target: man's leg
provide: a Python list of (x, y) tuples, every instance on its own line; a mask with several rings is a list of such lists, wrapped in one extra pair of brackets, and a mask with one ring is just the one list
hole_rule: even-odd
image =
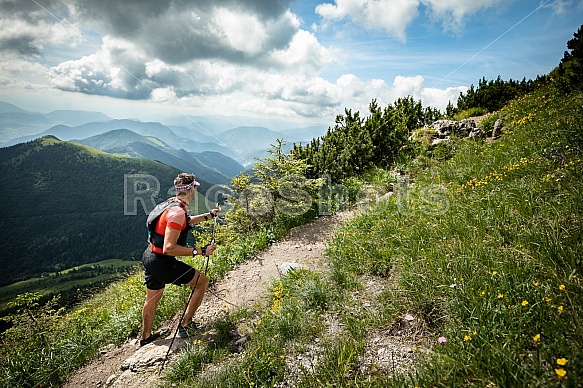
[[(186, 285), (193, 288), (196, 282), (196, 287), (186, 310), (182, 324), (184, 326), (188, 325), (191, 321), (196, 311), (200, 305), (203, 299), (209, 281), (205, 274), (196, 271), (195, 275), (192, 280), (188, 283)], [(198, 277), (200, 273), (200, 279)]]
[(154, 318), (156, 311), (157, 305), (163, 296), (164, 288), (157, 290), (153, 290), (147, 289), (146, 298), (143, 308), (142, 313), (142, 318), (143, 322), (142, 327), (142, 339), (147, 339), (151, 334), (153, 323)]

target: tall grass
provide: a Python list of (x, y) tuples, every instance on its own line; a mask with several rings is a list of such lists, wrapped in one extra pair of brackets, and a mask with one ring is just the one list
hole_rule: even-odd
[[(13, 326), (1, 335), (0, 362), (0, 387), (58, 386), (65, 381), (71, 372), (95, 358), (101, 349), (111, 344), (117, 345), (138, 336), (141, 328), (141, 311), (145, 295), (145, 290), (142, 267), (138, 266), (126, 279), (113, 283), (69, 311), (53, 311), (50, 305), (39, 306), (40, 294), (27, 293), (18, 298), (23, 300), (18, 305), (20, 312), (9, 318)], [(264, 228), (248, 234), (239, 236), (228, 243), (220, 245), (209, 261), (207, 274), (213, 282), (223, 277), (226, 272), (263, 249), (278, 236), (284, 235), (295, 224), (290, 220), (273, 231)], [(183, 308), (190, 289), (168, 285), (158, 307), (154, 323), (155, 330)], [(198, 269), (205, 267), (205, 258), (181, 258)], [(205, 245), (210, 239), (210, 235), (198, 234), (197, 239)], [(222, 232), (220, 224), (217, 228), (217, 236)]]
[[(359, 274), (370, 273), (391, 277), (407, 294), (396, 301), (403, 312), (415, 310), (423, 317), (424, 306), (430, 306), (439, 319), (425, 318), (430, 329), (427, 334), (436, 343), (427, 357), (421, 357), (415, 376), (404, 376), (402, 382), (419, 386), (545, 386), (557, 383), (575, 387), (583, 383), (583, 346), (581, 273), (583, 256), (583, 195), (581, 183), (583, 177), (582, 140), (583, 99), (580, 94), (567, 99), (555, 99), (547, 89), (513, 102), (503, 110), (508, 132), (497, 142), (464, 141), (459, 144), (454, 158), (414, 177), (417, 188), (439, 184), (446, 188), (439, 200), (441, 207), (447, 204), (447, 212), (423, 211), (424, 203), (416, 198), (399, 201), (397, 194), (390, 203), (375, 207), (364, 216), (347, 225), (347, 241), (331, 246), (330, 257), (335, 270)], [(437, 343), (437, 337), (444, 337), (447, 342)]]
[[(166, 372), (163, 386), (232, 387), (284, 386), (415, 387), (475, 386), (480, 387), (583, 386), (583, 343), (581, 270), (583, 266), (583, 125), (583, 95), (558, 97), (546, 88), (514, 101), (496, 115), (505, 121), (504, 135), (496, 141), (458, 140), (450, 147), (451, 159), (402, 161), (398, 169), (410, 173), (411, 180), (394, 184), (395, 193), (366, 208), (333, 237), (327, 252), (331, 270), (323, 275), (301, 269), (273, 281), (266, 291), (264, 304), (229, 313), (211, 323), (209, 332), (183, 354)], [(101, 347), (138, 335), (144, 290), (141, 273), (115, 284), (67, 314), (28, 306), (38, 322), (51, 322), (50, 326), (37, 325), (22, 311), (19, 324), (2, 336), (0, 385), (5, 386), (59, 385), (73, 369), (92, 359)], [(373, 333), (396, 332), (401, 339), (407, 339), (407, 330), (399, 330), (406, 314), (415, 318), (423, 346), (411, 350), (410, 366), (391, 369), (365, 357), (374, 348)], [(209, 273), (214, 282), (231, 268), (265, 247), (280, 231), (263, 230), (222, 247), (213, 255)], [(168, 287), (157, 315), (156, 327), (182, 307), (188, 293), (184, 288)], [(365, 177), (370, 182), (351, 181), (349, 186), (356, 189), (371, 182), (387, 188), (394, 178), (390, 171), (376, 170)], [(365, 279), (378, 285), (371, 294)]]
[[(323, 276), (304, 271), (283, 278), (269, 289), (265, 309), (251, 310), (254, 325), (248, 326), (249, 317), (231, 320), (234, 327), (248, 327), (250, 340), (241, 352), (225, 352), (220, 362), (205, 361), (206, 368), (176, 379), (176, 373), (192, 368), (187, 363), (176, 366), (164, 385), (205, 387), (264, 386), (430, 387), (463, 386), (488, 387), (583, 386), (583, 291), (581, 287), (583, 248), (583, 156), (583, 95), (559, 98), (546, 88), (514, 101), (497, 114), (505, 121), (505, 134), (497, 141), (457, 140), (453, 158), (430, 166), (413, 161), (401, 168), (412, 174), (411, 183), (396, 187), (393, 195), (368, 208), (339, 231), (329, 245), (330, 272)], [(412, 364), (402, 369), (366, 366), (365, 349), (372, 347), (369, 334), (398, 327), (407, 313), (421, 323), (423, 350), (415, 350)], [(385, 289), (370, 297), (366, 292), (365, 278), (373, 278)], [(389, 173), (378, 171), (372, 182)]]

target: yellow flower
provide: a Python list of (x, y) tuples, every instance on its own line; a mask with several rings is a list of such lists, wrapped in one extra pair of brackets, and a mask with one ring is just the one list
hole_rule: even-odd
[(539, 286), (540, 283), (538, 281), (534, 283), (535, 286)]
[(504, 298), (504, 294), (498, 294), (498, 299), (500, 299)]
[(560, 368), (561, 369), (555, 369), (556, 374), (558, 375), (559, 379), (560, 379), (567, 375), (565, 374), (567, 373), (564, 369)]
[(526, 300), (525, 299), (522, 303), (522, 306), (527, 306), (528, 305), (528, 301)]
[(562, 305), (558, 307), (558, 311), (561, 311), (559, 312), (563, 311), (563, 306)]
[(559, 287), (559, 288), (561, 291), (565, 290), (565, 285), (561, 284)]
[(534, 342), (538, 342), (540, 339), (540, 334), (536, 334), (533, 338)]
[(558, 365), (563, 366), (567, 364), (568, 360), (564, 358), (559, 358), (561, 359), (557, 359), (557, 361), (556, 361)]
[(553, 300), (551, 298), (545, 297), (545, 301), (547, 302), (551, 302)]
[(493, 271), (492, 274), (493, 275), (497, 275), (497, 271)]
[(467, 335), (464, 336), (464, 341), (469, 341), (473, 338), (471, 336)]

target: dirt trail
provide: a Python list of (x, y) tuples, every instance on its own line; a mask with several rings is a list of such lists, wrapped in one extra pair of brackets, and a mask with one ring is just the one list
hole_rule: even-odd
[[(353, 215), (350, 211), (330, 216), (320, 217), (312, 223), (295, 228), (286, 239), (269, 247), (253, 259), (243, 264), (230, 272), (210, 289), (196, 315), (195, 319), (210, 323), (223, 311), (232, 309), (236, 306), (251, 305), (260, 301), (268, 283), (290, 267), (299, 266), (314, 270), (326, 269), (326, 262), (323, 255), (327, 242), (334, 231)], [(100, 357), (74, 373), (64, 388), (91, 387), (154, 387), (159, 381), (158, 371), (172, 338), (167, 338), (139, 348), (135, 339), (128, 342), (119, 347), (111, 346), (102, 350)], [(176, 354), (187, 345), (187, 341), (176, 338), (167, 364), (172, 362)], [(174, 331), (177, 318), (167, 325)]]

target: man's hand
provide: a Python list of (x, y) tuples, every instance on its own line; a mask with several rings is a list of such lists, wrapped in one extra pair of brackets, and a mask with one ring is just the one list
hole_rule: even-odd
[(210, 256), (215, 251), (216, 247), (216, 246), (209, 244), (202, 248), (202, 255), (205, 256)]
[(219, 215), (221, 211), (221, 210), (220, 206), (218, 206), (216, 207), (210, 211), (211, 217), (213, 217), (213, 218)]

